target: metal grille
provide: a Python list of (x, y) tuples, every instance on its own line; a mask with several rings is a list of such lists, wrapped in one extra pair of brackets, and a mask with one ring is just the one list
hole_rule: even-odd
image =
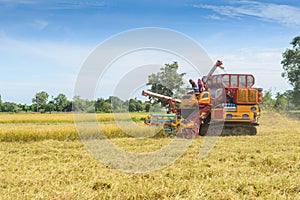
[(258, 92), (257, 89), (251, 88), (239, 88), (238, 90), (237, 99), (237, 103), (257, 103)]
[(247, 89), (238, 89), (238, 99), (237, 97), (238, 102), (242, 103), (246, 103), (247, 101)]
[(257, 89), (248, 89), (248, 98), (249, 102), (257, 102), (258, 93)]

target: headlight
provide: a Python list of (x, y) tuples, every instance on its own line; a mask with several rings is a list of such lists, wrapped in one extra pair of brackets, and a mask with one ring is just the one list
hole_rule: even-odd
[(242, 118), (249, 118), (249, 115), (247, 114), (243, 114)]
[(232, 119), (232, 114), (228, 114), (227, 113), (226, 118), (231, 119)]

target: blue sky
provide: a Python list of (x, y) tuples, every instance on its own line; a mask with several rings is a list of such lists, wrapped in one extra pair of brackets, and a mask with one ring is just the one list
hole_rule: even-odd
[[(223, 61), (227, 73), (253, 73), (256, 78), (256, 86), (281, 92), (290, 88), (286, 81), (280, 76), (282, 69), (280, 64), (282, 52), (288, 47), (293, 37), (300, 35), (300, 1), (224, 1), (192, 0), (158, 1), (152, 0), (88, 1), (71, 1), (6, 0), (0, 0), (0, 93), (4, 101), (13, 101), (19, 103), (29, 103), (36, 92), (43, 90), (54, 96), (60, 93), (65, 93), (71, 99), (76, 77), (82, 64), (92, 50), (104, 40), (120, 32), (135, 28), (150, 27), (158, 27), (176, 30), (192, 38), (201, 45), (213, 60), (219, 59)], [(110, 95), (109, 90), (102, 92), (103, 97)]]

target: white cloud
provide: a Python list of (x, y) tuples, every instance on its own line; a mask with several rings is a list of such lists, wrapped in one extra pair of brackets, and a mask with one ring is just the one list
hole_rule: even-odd
[(210, 19), (217, 20), (221, 20), (222, 18), (220, 16), (216, 15), (208, 15), (207, 18)]
[(45, 29), (48, 25), (49, 24), (48, 21), (42, 20), (35, 20), (32, 24), (32, 26), (40, 30), (41, 30)]
[(77, 9), (94, 8), (101, 8), (105, 6), (105, 5), (103, 2), (99, 1), (76, 1), (64, 0), (66, 1), (58, 0), (55, 5), (52, 5), (47, 8), (52, 9)]
[(280, 4), (264, 3), (253, 1), (241, 1), (235, 3), (235, 5), (226, 6), (204, 5), (194, 5), (194, 7), (204, 9), (209, 9), (221, 15), (230, 17), (237, 18), (245, 16), (253, 16), (265, 21), (269, 21), (276, 22), (289, 25), (300, 25), (300, 8), (292, 6)]

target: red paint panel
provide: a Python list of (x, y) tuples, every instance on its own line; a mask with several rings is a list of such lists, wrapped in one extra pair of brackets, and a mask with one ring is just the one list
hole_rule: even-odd
[(214, 113), (214, 118), (217, 119), (223, 119), (223, 109), (221, 110), (215, 110)]

